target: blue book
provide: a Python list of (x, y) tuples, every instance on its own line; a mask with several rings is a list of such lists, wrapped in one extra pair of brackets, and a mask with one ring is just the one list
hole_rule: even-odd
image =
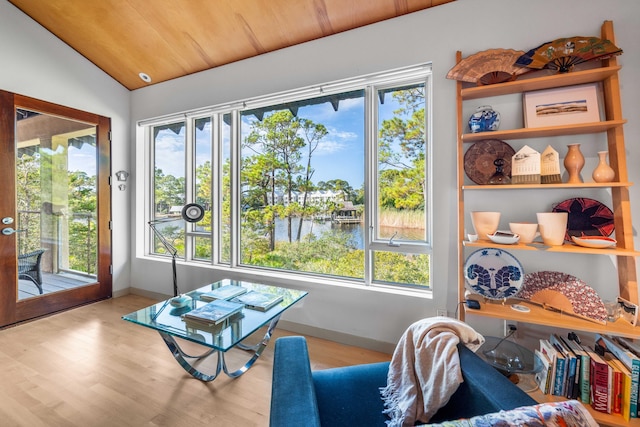
[(580, 361), (578, 379), (579, 390), (577, 396), (585, 404), (590, 404), (590, 357), (587, 351), (578, 343), (569, 339), (565, 342), (575, 354)]
[(560, 348), (552, 343), (552, 344), (556, 350), (556, 367), (555, 378), (554, 382), (553, 395), (561, 396), (565, 396), (566, 389), (566, 385), (567, 369), (568, 364), (565, 357)]
[(580, 395), (580, 379), (581, 359), (574, 349), (569, 345), (569, 340), (559, 337), (563, 345), (567, 352), (570, 356), (570, 374), (568, 378), (569, 383), (566, 397), (572, 399), (577, 399)]
[(638, 403), (639, 393), (640, 371), (640, 358), (633, 353), (633, 352), (619, 344), (616, 340), (609, 336), (596, 333), (595, 338), (596, 345), (603, 347), (607, 351), (611, 353), (631, 371), (631, 382), (630, 405), (630, 418), (638, 418)]
[(551, 334), (550, 339), (551, 344), (555, 346), (558, 351), (564, 356), (565, 362), (565, 369), (563, 379), (562, 396), (569, 397), (573, 392), (576, 374), (576, 365), (577, 359), (559, 335), (555, 334)]

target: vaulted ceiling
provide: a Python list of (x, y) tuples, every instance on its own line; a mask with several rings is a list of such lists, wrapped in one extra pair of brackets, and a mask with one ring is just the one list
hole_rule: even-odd
[[(455, 0), (96, 0), (7, 0), (130, 90), (172, 79), (377, 22), (447, 3)], [(145, 73), (152, 81), (144, 82), (139, 73)]]

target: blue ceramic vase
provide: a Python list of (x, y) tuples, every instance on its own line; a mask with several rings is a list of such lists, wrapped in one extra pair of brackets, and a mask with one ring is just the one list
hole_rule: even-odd
[(494, 110), (488, 104), (477, 108), (475, 113), (469, 118), (469, 128), (472, 133), (494, 131), (498, 129), (500, 121), (500, 114)]

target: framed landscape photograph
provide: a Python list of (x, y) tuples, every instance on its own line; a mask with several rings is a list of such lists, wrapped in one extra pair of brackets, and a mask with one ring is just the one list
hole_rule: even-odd
[(598, 84), (594, 83), (553, 89), (528, 92), (523, 93), (523, 106), (525, 127), (532, 128), (596, 122), (600, 122), (600, 113), (598, 96), (599, 88)]

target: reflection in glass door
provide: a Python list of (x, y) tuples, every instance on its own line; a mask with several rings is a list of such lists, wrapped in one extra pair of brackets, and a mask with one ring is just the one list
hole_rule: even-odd
[(18, 300), (44, 295), (83, 286), (97, 281), (98, 232), (97, 221), (97, 126), (69, 119), (19, 108), (16, 112), (16, 188), (17, 216), (16, 220), (18, 269)]

